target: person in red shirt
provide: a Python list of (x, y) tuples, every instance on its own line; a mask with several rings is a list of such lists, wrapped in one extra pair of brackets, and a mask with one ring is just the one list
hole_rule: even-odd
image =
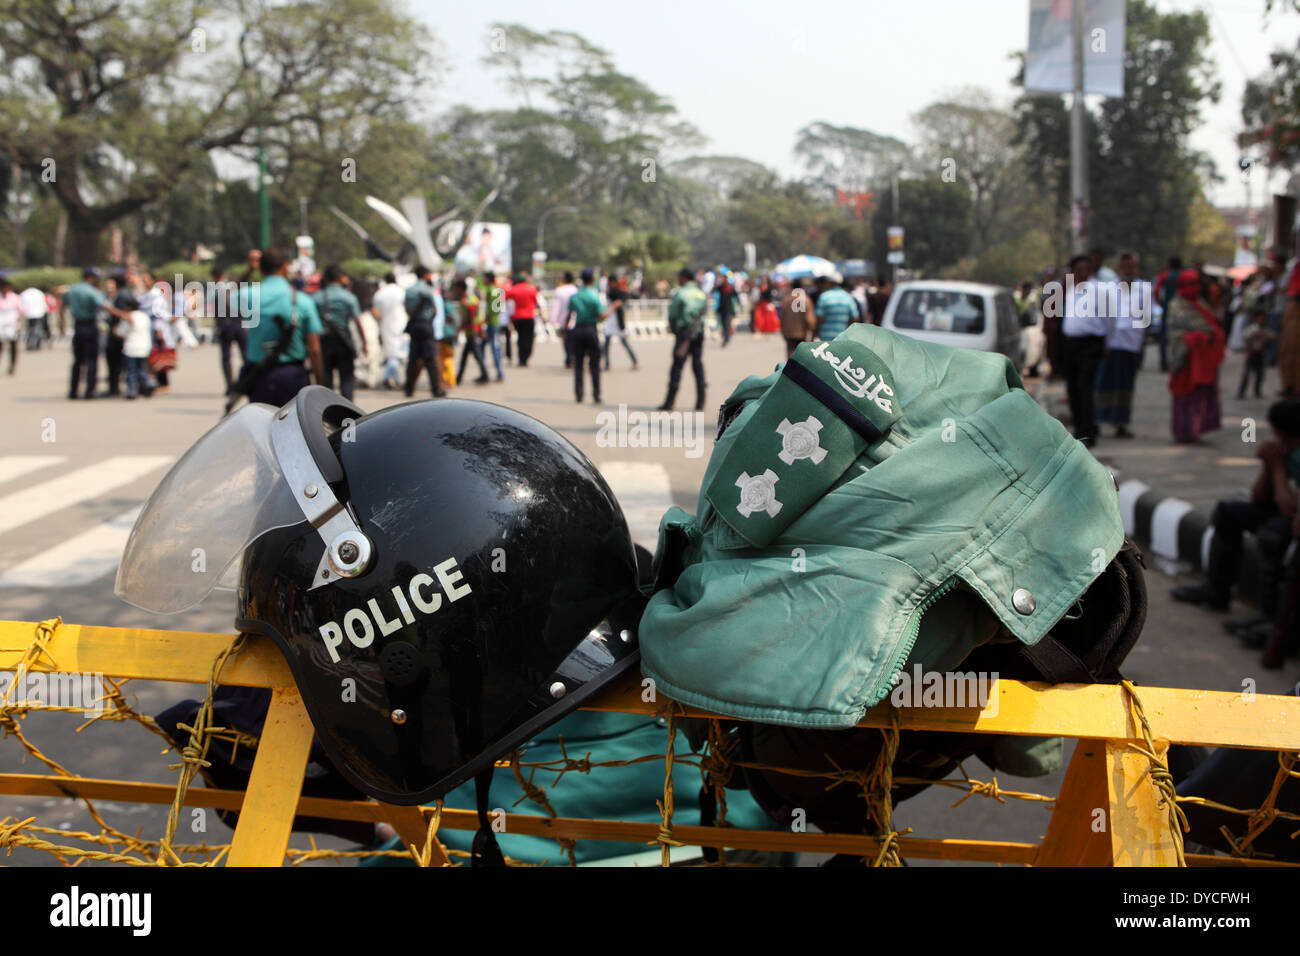
[(1225, 335), (1216, 313), (1202, 298), (1201, 276), (1195, 269), (1188, 269), (1168, 281), (1176, 282), (1176, 298), (1172, 300), (1163, 320), (1168, 329), (1171, 374), (1169, 380), (1169, 390), (1172, 396), (1172, 429), (1174, 440), (1180, 443), (1194, 443), (1202, 434), (1222, 427), (1217, 374), (1225, 355)]
[(517, 335), (518, 345), (519, 367), (526, 367), (532, 354), (538, 298), (538, 290), (531, 283), (525, 274), (520, 273), (516, 281), (506, 293), (506, 299), (514, 306), (511, 322)]

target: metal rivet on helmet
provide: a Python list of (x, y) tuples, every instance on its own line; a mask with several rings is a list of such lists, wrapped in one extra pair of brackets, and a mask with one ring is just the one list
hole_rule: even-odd
[(400, 725), (405, 723), (408, 717), (403, 709), (394, 709), (391, 713), (391, 719), (394, 724)]
[(631, 643), (633, 640), (633, 635), (629, 629), (622, 629), (619, 634), (621, 640), (625, 643)]
[(364, 535), (348, 531), (340, 535), (332, 541), (328, 550), (329, 564), (338, 576), (348, 578), (357, 577), (366, 571), (371, 561), (372, 551), (368, 538)]
[(567, 691), (566, 685), (560, 681), (555, 681), (550, 687), (550, 693), (552, 697), (558, 699), (563, 697)]

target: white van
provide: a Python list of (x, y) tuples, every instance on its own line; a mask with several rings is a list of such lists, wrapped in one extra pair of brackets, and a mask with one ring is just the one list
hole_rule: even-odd
[(958, 347), (1003, 354), (1009, 357), (1019, 373), (1023, 368), (1024, 352), (1021, 323), (1010, 292), (1000, 286), (960, 281), (922, 280), (901, 283), (895, 288), (883, 315), (881, 326), (920, 340)]

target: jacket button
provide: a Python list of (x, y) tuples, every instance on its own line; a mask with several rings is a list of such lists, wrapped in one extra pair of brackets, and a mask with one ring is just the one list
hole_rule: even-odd
[(1012, 603), (1015, 610), (1022, 615), (1027, 615), (1032, 614), (1035, 609), (1036, 604), (1035, 599), (1029, 590), (1020, 588), (1015, 590), (1012, 596)]

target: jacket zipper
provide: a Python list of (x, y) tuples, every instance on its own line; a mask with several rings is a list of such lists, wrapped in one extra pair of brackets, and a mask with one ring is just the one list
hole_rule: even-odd
[(895, 655), (891, 660), (889, 669), (883, 677), (883, 687), (877, 686), (873, 695), (876, 703), (885, 698), (893, 686), (893, 679), (904, 664), (918, 637), (922, 619), (926, 611), (956, 585), (957, 577), (950, 577), (920, 603), (914, 611), (903, 639)]

